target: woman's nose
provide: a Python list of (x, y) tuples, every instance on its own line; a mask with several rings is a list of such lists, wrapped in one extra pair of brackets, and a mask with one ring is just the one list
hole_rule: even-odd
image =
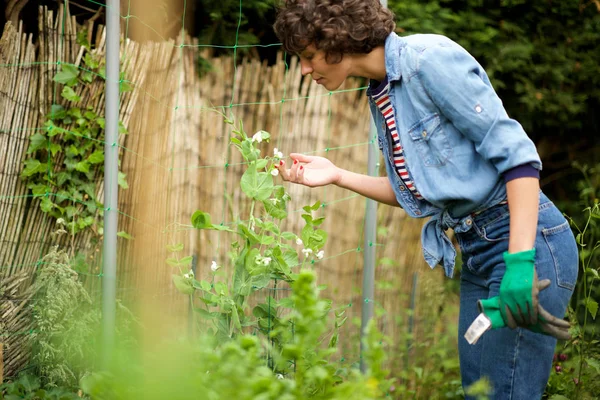
[(300, 60), (301, 66), (301, 74), (304, 76), (308, 74), (312, 73), (313, 70), (308, 60), (301, 60), (303, 59)]

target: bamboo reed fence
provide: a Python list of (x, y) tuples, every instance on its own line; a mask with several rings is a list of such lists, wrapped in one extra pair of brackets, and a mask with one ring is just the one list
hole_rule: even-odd
[[(256, 60), (237, 60), (230, 56), (211, 59), (212, 70), (202, 73), (198, 69), (199, 46), (178, 46), (195, 41), (185, 36), (173, 41), (136, 43), (128, 39), (121, 41), (125, 75), (136, 89), (122, 95), (120, 117), (130, 134), (121, 136), (121, 168), (127, 175), (129, 189), (119, 191), (119, 229), (132, 234), (134, 240), (119, 239), (118, 296), (145, 305), (140, 310), (151, 321), (147, 325), (160, 332), (180, 326), (187, 314), (187, 301), (171, 284), (172, 269), (165, 264), (168, 244), (185, 243), (185, 254), (197, 256), (197, 276), (207, 276), (212, 259), (226, 266), (230, 239), (218, 233), (190, 229), (190, 217), (197, 208), (210, 213), (216, 223), (247, 217), (249, 205), (238, 186), (243, 168), (240, 157), (229, 148), (230, 128), (219, 113), (233, 114), (249, 134), (261, 129), (271, 132), (272, 140), (263, 150), (272, 154), (274, 146), (285, 153), (302, 152), (329, 157), (338, 166), (359, 172), (366, 171), (369, 117), (366, 99), (358, 81), (348, 80), (343, 91), (331, 94), (301, 75), (297, 59), (279, 60), (271, 66)], [(73, 237), (51, 235), (57, 224), (39, 209), (39, 198), (32, 198), (20, 176), (30, 136), (41, 126), (52, 102), (59, 102), (60, 85), (52, 81), (58, 61), (80, 65), (83, 50), (76, 42), (77, 31), (86, 28), (95, 53), (103, 56), (106, 32), (102, 26), (80, 26), (61, 9), (57, 15), (41, 7), (38, 39), (7, 23), (0, 42), (0, 219), (0, 288), (9, 286), (14, 296), (25, 297), (41, 258), (53, 244), (84, 252), (92, 267), (87, 282), (92, 291), (99, 290), (101, 269), (101, 239), (90, 232)], [(319, 200), (325, 203), (323, 228), (329, 233), (325, 260), (315, 265), (320, 283), (328, 285), (323, 295), (333, 299), (334, 304), (351, 304), (347, 315), (359, 318), (365, 199), (336, 187), (313, 189), (288, 184), (292, 211)], [(414, 273), (425, 267), (419, 242), (422, 221), (408, 219), (402, 210), (382, 205), (378, 211), (377, 257), (395, 260), (394, 266), (379, 265), (375, 279), (392, 283), (375, 291), (377, 308), (386, 312), (381, 322), (387, 335), (397, 339), (407, 328), (395, 322), (395, 315), (408, 307)], [(83, 104), (103, 113), (104, 101), (101, 83), (79, 88)], [(420, 275), (419, 296), (432, 297), (423, 291), (439, 288), (440, 273)], [(349, 327), (352, 332), (340, 341), (343, 353), (358, 350), (358, 329)], [(299, 212), (291, 212), (283, 229), (298, 232), (304, 224)], [(13, 342), (4, 341), (4, 366), (11, 366)], [(4, 319), (4, 311), (0, 313), (4, 338), (16, 332)], [(97, 194), (103, 198), (102, 176), (97, 176)], [(273, 295), (269, 290), (257, 296)], [(393, 341), (399, 349), (403, 342)]]

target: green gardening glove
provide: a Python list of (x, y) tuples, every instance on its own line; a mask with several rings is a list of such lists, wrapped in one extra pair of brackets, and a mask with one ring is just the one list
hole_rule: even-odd
[(505, 273), (500, 285), (499, 300), (500, 311), (502, 318), (508, 326), (514, 329), (518, 326), (536, 325), (538, 317), (538, 298), (539, 290), (537, 284), (537, 277), (534, 264), (536, 251), (533, 249), (531, 250), (512, 253), (505, 252), (503, 255), (506, 267)]
[[(524, 326), (523, 327), (535, 332), (549, 335), (562, 340), (570, 340), (570, 335), (568, 330), (570, 326), (569, 322), (558, 318), (552, 315), (541, 306), (538, 301), (538, 320), (536, 324)], [(492, 329), (501, 328), (508, 325), (502, 316), (499, 296), (488, 299), (483, 299), (478, 301), (478, 307), (480, 312), (484, 314), (490, 320)], [(546, 288), (551, 284), (550, 280), (546, 279), (536, 283), (538, 293)], [(509, 310), (507, 314), (510, 320), (514, 321), (514, 318)]]

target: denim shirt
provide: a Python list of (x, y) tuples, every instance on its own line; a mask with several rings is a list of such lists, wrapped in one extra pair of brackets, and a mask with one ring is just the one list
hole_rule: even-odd
[(398, 132), (410, 175), (425, 200), (418, 200), (403, 183), (394, 168), (391, 142), (384, 119), (370, 96), (371, 88), (367, 91), (371, 111), (378, 133), (378, 145), (383, 154), (387, 173), (399, 205), (412, 217), (433, 217), (424, 226), (421, 239), (424, 257), (430, 268), (442, 263), (447, 276), (453, 277), (456, 250), (444, 230), (452, 228), (457, 232), (464, 232), (470, 229), (472, 222), (471, 214), (488, 208), (506, 200), (506, 187), (502, 175), (506, 171), (523, 164), (529, 164), (541, 171), (541, 161), (534, 145), (518, 122), (508, 116), (485, 71), (471, 55), (456, 43), (443, 36), (426, 34), (403, 37), (391, 33), (385, 41), (385, 64), (387, 77), (390, 83), (390, 99), (395, 115)]

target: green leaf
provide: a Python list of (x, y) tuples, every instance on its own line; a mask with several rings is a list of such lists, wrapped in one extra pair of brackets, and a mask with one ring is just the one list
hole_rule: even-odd
[[(254, 146), (250, 139), (247, 139), (242, 142), (241, 151), (242, 155), (246, 161), (251, 162), (257, 160), (260, 153)], [(255, 164), (253, 166), (256, 168)]]
[(586, 363), (590, 366), (595, 369), (597, 374), (600, 374), (600, 361), (599, 361), (596, 359), (589, 357), (587, 358), (585, 358)]
[(233, 294), (237, 295), (241, 294), (243, 285), (248, 275), (246, 268), (246, 257), (248, 254), (247, 248), (244, 248), (240, 253), (238, 257), (235, 262), (233, 277)]
[(134, 237), (129, 234), (128, 233), (124, 231), (121, 231), (117, 233), (117, 236), (120, 237), (130, 240), (134, 239)]
[(277, 304), (278, 307), (289, 308), (294, 308), (295, 306), (294, 299), (293, 301), (292, 297), (288, 297), (280, 299)]
[(125, 80), (121, 80), (119, 89), (120, 93), (123, 93), (132, 91), (134, 87), (133, 86), (129, 81)]
[(264, 288), (268, 286), (272, 279), (270, 275), (268, 274), (260, 274), (262, 275), (253, 276), (251, 279), (251, 285), (257, 290)]
[(32, 183), (28, 185), (28, 188), (32, 190), (32, 194), (36, 196), (44, 195), (48, 190), (48, 186), (44, 184), (38, 183)]
[(118, 130), (119, 134), (124, 134), (124, 135), (128, 134), (128, 130), (127, 129), (121, 121), (119, 121), (118, 126)]
[(86, 52), (84, 59), (85, 64), (91, 69), (95, 69), (99, 67), (99, 63), (97, 59), (92, 53)]
[[(218, 313), (212, 313), (202, 308), (194, 308), (194, 312), (195, 310), (202, 318), (209, 319), (213, 319), (217, 317), (218, 315)], [(204, 301), (208, 304), (212, 304), (213, 303), (209, 300), (202, 299)]]
[(292, 250), (288, 250), (283, 253), (283, 259), (289, 268), (299, 265), (299, 261), (298, 254), (296, 251)]
[(88, 30), (86, 29), (82, 29), (84, 30), (79, 30), (76, 37), (76, 43), (83, 47), (89, 50), (91, 46), (87, 38), (88, 34)]
[(593, 268), (586, 268), (585, 271), (586, 274), (591, 275), (595, 278), (598, 279), (600, 279), (600, 278), (599, 274), (597, 270)]
[(274, 243), (275, 239), (273, 236), (263, 235), (262, 235), (260, 239), (260, 244), (263, 245), (270, 245)]
[(118, 184), (121, 188), (126, 189), (130, 188), (129, 187), (128, 184), (126, 180), (126, 174), (120, 171), (118, 173)]
[(53, 81), (70, 86), (74, 86), (77, 82), (77, 78), (79, 74), (78, 68), (72, 65), (68, 64), (61, 64), (61, 71), (55, 75)]
[(166, 263), (171, 266), (179, 266), (179, 260), (177, 258), (173, 258), (171, 257), (166, 259)]
[[(64, 119), (67, 115), (67, 113), (63, 106), (58, 104), (52, 104), (51, 107), (50, 114), (49, 112), (48, 118), (49, 118), (53, 120), (60, 120)], [(55, 128), (54, 125), (53, 128)]]
[(211, 218), (209, 214), (198, 210), (192, 215), (191, 220), (192, 224), (194, 228), (199, 229), (209, 229), (212, 227)]
[(52, 156), (56, 156), (62, 149), (62, 147), (57, 143), (52, 143), (49, 145), (49, 149), (52, 155)]
[(180, 266), (187, 266), (192, 265), (193, 260), (193, 256), (188, 256), (181, 258), (179, 261)]
[(100, 150), (98, 150), (88, 156), (87, 161), (91, 164), (98, 164), (104, 161), (104, 152)]
[(286, 211), (280, 207), (279, 206), (280, 202), (276, 205), (274, 205), (270, 199), (263, 201), (263, 204), (265, 209), (269, 215), (276, 219), (281, 220), (285, 219), (288, 215)]
[(40, 208), (41, 208), (43, 212), (48, 213), (53, 209), (55, 205), (54, 204), (48, 197), (44, 197), (41, 201)]
[(184, 245), (183, 243), (180, 243), (172, 245), (167, 245), (167, 250), (170, 252), (179, 252), (183, 250), (184, 249)]
[(231, 313), (233, 325), (237, 330), (239, 332), (241, 332), (242, 329), (237, 308), (234, 303)]
[(70, 146), (66, 148), (66, 154), (70, 156), (75, 156), (79, 155), (80, 149), (76, 146), (73, 144), (70, 145)]
[(69, 86), (65, 86), (62, 91), (61, 96), (67, 100), (75, 102), (77, 102), (81, 100), (80, 96), (76, 94), (76, 92), (70, 87)]
[(87, 110), (84, 114), (83, 116), (87, 119), (91, 121), (97, 118), (97, 114), (94, 112), (90, 110)]
[(68, 114), (76, 119), (80, 119), (82, 118), (81, 109), (78, 107), (71, 107), (67, 112)]
[(267, 200), (271, 196), (273, 189), (273, 178), (271, 174), (264, 172), (256, 172), (256, 165), (251, 165), (246, 171), (241, 178), (240, 185), (245, 194), (249, 197), (256, 200), (261, 201)]
[(321, 217), (319, 218), (313, 219), (313, 224), (314, 226), (318, 226), (322, 223), (324, 222), (325, 218), (326, 217)]
[(590, 298), (587, 298), (586, 301), (586, 308), (590, 313), (592, 315), (593, 319), (595, 319), (597, 314), (598, 308), (598, 303), (594, 300)]
[(189, 295), (193, 294), (195, 289), (190, 281), (186, 279), (179, 275), (172, 275), (175, 286), (180, 292), (184, 294)]
[(83, 70), (82, 69), (80, 77), (83, 81), (87, 83), (91, 83), (93, 81), (93, 77), (94, 75), (91, 71)]
[(45, 136), (39, 133), (36, 133), (30, 137), (30, 142), (29, 147), (26, 154), (30, 154), (38, 150), (38, 149), (47, 147), (48, 140)]
[(80, 161), (75, 164), (75, 169), (78, 171), (85, 173), (89, 172), (90, 164), (88, 161)]
[(200, 286), (203, 291), (207, 292), (211, 292), (212, 290), (212, 285), (207, 281), (203, 280), (201, 281), (200, 282)]
[(241, 223), (240, 222), (239, 227), (239, 228), (247, 239), (249, 241), (250, 245), (254, 245), (260, 242), (260, 239), (256, 233), (246, 227), (245, 224)]
[(267, 165), (268, 164), (268, 160), (264, 159), (258, 159), (256, 162), (256, 166), (257, 170), (260, 170), (264, 169)]
[(284, 232), (280, 235), (286, 240), (295, 240), (297, 237), (297, 235), (291, 232)]
[(19, 378), (17, 382), (23, 386), (26, 391), (31, 392), (36, 390), (40, 388), (40, 382), (39, 378), (31, 374), (28, 373), (23, 375)]
[(77, 208), (73, 206), (68, 206), (65, 208), (65, 212), (68, 218), (72, 218), (77, 212)]
[(25, 161), (25, 167), (22, 172), (21, 175), (23, 177), (29, 177), (39, 172), (43, 172), (47, 170), (47, 165), (40, 162), (39, 160), (35, 159), (29, 159)]

